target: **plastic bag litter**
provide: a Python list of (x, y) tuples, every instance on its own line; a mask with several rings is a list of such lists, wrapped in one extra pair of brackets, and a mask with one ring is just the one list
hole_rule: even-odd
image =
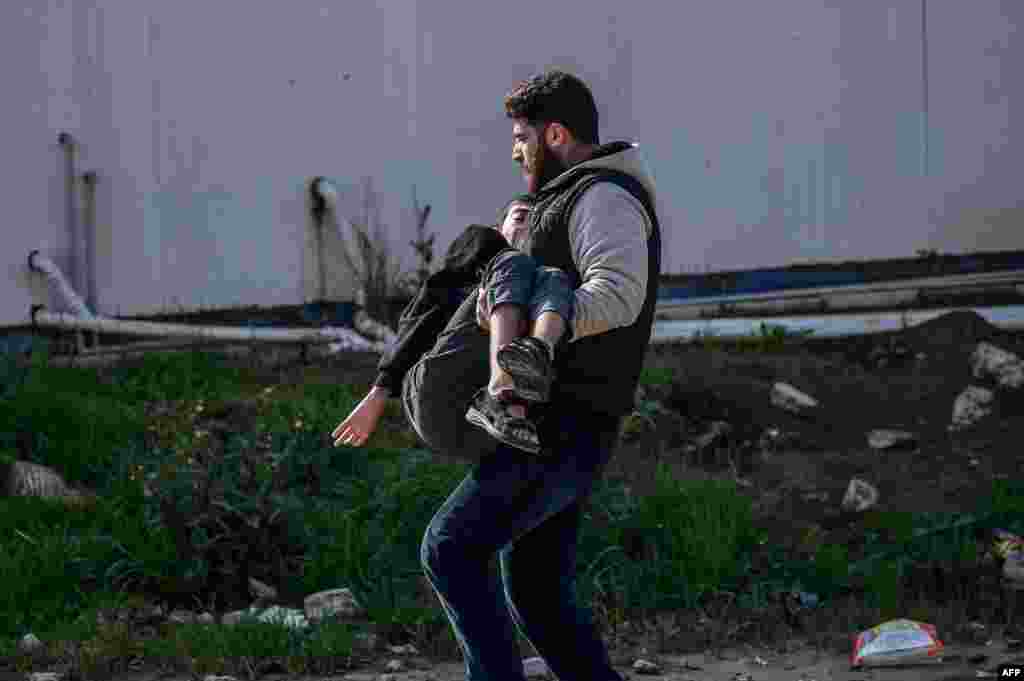
[(1002, 529), (995, 529), (993, 533), (995, 540), (995, 544), (993, 550), (996, 555), (1004, 560), (1009, 558), (1010, 554), (1024, 552), (1024, 539), (1019, 536)]
[(899, 619), (880, 624), (863, 632), (857, 637), (851, 657), (852, 667), (867, 666), (880, 666), (910, 664), (936, 661), (943, 648), (943, 642), (939, 640), (934, 626), (906, 619)]
[(1003, 574), (1006, 579), (1019, 585), (1024, 585), (1024, 538), (1004, 530), (997, 529), (993, 532), (995, 539), (995, 544), (992, 551), (996, 556), (1005, 561), (1003, 565)]

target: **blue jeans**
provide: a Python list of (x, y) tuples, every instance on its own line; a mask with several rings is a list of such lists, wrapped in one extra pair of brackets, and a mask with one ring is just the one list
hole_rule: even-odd
[[(498, 442), (483, 430), (466, 422), (465, 415), (475, 392), (490, 380), (490, 338), (478, 325), (476, 318), (477, 288), (468, 295), (463, 291), (454, 289), (449, 292), (455, 302), (462, 301), (446, 327), (439, 335), (433, 348), (408, 371), (402, 385), (402, 404), (408, 420), (422, 441), (442, 458), (476, 461), (493, 451)], [(552, 311), (561, 315), (569, 326), (573, 318), (573, 291), (569, 277), (559, 269), (539, 266), (531, 257), (509, 248), (495, 256), (482, 271), (482, 284), (491, 306), (514, 304), (520, 306), (528, 319), (535, 320), (542, 312)], [(567, 333), (563, 337), (563, 342), (571, 335)]]
[(511, 248), (501, 252), (490, 261), (483, 271), (481, 285), (487, 293), (488, 309), (492, 311), (499, 305), (509, 303), (525, 307), (527, 320), (536, 320), (543, 312), (556, 312), (564, 319), (567, 326), (571, 325), (574, 313), (573, 290), (568, 275), (560, 269), (539, 265), (529, 256)]
[[(577, 538), (581, 520), (581, 507), (611, 457), (618, 438), (619, 421), (595, 425), (592, 418), (552, 406), (540, 424), (540, 440), (550, 446), (551, 453), (534, 457), (502, 444), (478, 462), (430, 521), (421, 545), (421, 560), (427, 577), (442, 603), (464, 656), (468, 681), (525, 681), (516, 638), (516, 627), (530, 642), (561, 681), (623, 681), (612, 667), (605, 647), (593, 624), (591, 610), (575, 600)], [(494, 555), (499, 557), (500, 579), (490, 568)]]

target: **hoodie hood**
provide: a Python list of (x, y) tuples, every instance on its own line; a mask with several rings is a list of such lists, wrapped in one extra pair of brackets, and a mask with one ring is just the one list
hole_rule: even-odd
[(579, 169), (592, 168), (613, 170), (629, 174), (641, 183), (650, 196), (659, 218), (663, 215), (656, 191), (653, 176), (636, 143), (624, 142), (614, 142), (600, 146), (593, 157), (572, 167), (550, 181), (540, 191), (545, 191), (571, 179)]

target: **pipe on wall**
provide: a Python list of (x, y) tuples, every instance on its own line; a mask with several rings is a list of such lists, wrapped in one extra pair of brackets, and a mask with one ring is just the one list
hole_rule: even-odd
[(98, 309), (96, 276), (96, 246), (97, 230), (96, 207), (96, 188), (98, 180), (98, 175), (96, 171), (89, 171), (82, 174), (81, 178), (82, 184), (84, 255), (84, 266), (85, 272), (84, 283), (85, 287), (84, 292), (86, 302), (90, 309), (94, 310)]
[(54, 291), (64, 304), (72, 310), (76, 316), (87, 319), (95, 317), (92, 311), (66, 280), (63, 274), (53, 261), (43, 255), (37, 250), (33, 250), (28, 257), (28, 265), (31, 271), (44, 274), (49, 281)]
[(880, 312), (760, 318), (733, 318), (709, 320), (681, 320), (656, 322), (652, 334), (651, 343), (656, 345), (695, 341), (706, 335), (725, 340), (736, 340), (759, 335), (762, 326), (780, 328), (791, 334), (809, 333), (807, 340), (826, 338), (848, 338), (897, 331), (914, 326), (954, 311), (970, 310), (985, 318), (989, 323), (1009, 331), (1024, 331), (1024, 305), (992, 307), (955, 307), (923, 310), (917, 309)]
[(81, 289), (82, 261), (82, 252), (79, 225), (79, 216), (77, 196), (77, 180), (76, 161), (77, 142), (69, 132), (61, 132), (58, 136), (58, 143), (64, 152), (65, 194), (65, 218), (67, 234), (71, 247), (71, 257), (69, 258), (68, 271), (71, 280), (77, 288)]
[[(389, 328), (364, 315), (356, 318), (356, 330), (326, 327), (319, 329), (250, 328), (226, 326), (208, 326), (192, 324), (177, 324), (111, 319), (95, 315), (67, 282), (58, 267), (48, 258), (35, 249), (29, 254), (28, 263), (31, 270), (45, 274), (54, 286), (56, 292), (74, 313), (70, 314), (49, 312), (43, 306), (33, 306), (31, 313), (33, 325), (122, 335), (176, 339), (190, 339), (201, 342), (258, 342), (303, 344), (307, 345), (332, 344), (332, 349), (364, 350), (382, 352), (395, 342), (397, 336)], [(79, 354), (90, 354), (80, 347)], [(104, 352), (99, 348), (93, 352)]]

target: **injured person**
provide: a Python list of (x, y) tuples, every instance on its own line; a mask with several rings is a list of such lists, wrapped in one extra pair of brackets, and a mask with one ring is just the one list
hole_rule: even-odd
[(554, 378), (555, 353), (563, 348), (573, 315), (573, 287), (568, 274), (556, 268), (542, 266), (517, 248), (527, 232), (532, 197), (520, 194), (506, 205), (496, 226), (470, 225), (449, 247), (442, 269), (428, 277), (400, 317), (397, 342), (381, 357), (378, 376), (369, 392), (332, 433), (335, 445), (363, 446), (375, 430), (388, 398), (400, 396), (406, 416), (417, 434), (432, 449), (456, 458), (478, 460), (501, 442), (533, 454), (542, 451), (538, 433), (536, 405), (547, 403)]

